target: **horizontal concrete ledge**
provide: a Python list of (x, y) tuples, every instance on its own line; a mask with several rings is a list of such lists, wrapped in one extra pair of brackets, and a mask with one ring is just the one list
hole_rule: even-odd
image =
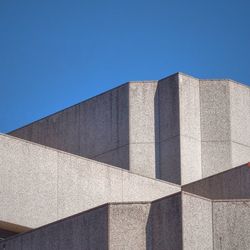
[(0, 163), (1, 167), (0, 184), (0, 220), (28, 227), (35, 228), (99, 205), (108, 202), (132, 202), (140, 200), (151, 201), (180, 191), (180, 186), (146, 177), (115, 167), (92, 160), (53, 149), (45, 146), (20, 139), (10, 136), (0, 135)]
[[(39, 147), (47, 149), (63, 154), (75, 157), (75, 158), (84, 159), (85, 161), (94, 162), (98, 163), (98, 165), (102, 165), (106, 167), (111, 168), (124, 172), (128, 173), (132, 175), (139, 176), (144, 178), (149, 179), (167, 184), (178, 187), (180, 188), (181, 186), (175, 183), (169, 182), (164, 180), (158, 179), (153, 178), (149, 177), (136, 173), (134, 173), (128, 170), (101, 162), (97, 160), (88, 158), (78, 155), (77, 155), (64, 151), (54, 148), (37, 143), (30, 141), (17, 137), (6, 134), (0, 133), (0, 138), (1, 136), (5, 137), (18, 141), (20, 141), (29, 144)], [(96, 157), (100, 155), (95, 156)]]

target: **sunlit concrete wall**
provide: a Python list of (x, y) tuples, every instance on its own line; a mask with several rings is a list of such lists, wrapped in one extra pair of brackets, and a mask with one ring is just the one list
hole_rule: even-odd
[(250, 153), (250, 95), (250, 88), (230, 80), (202, 80), (178, 73), (158, 81), (131, 82), (33, 123), (10, 133), (12, 135), (99, 161), (123, 168), (149, 177), (156, 178), (180, 184), (186, 184), (248, 162)]
[(0, 167), (1, 171), (0, 178), (0, 221), (3, 221), (28, 227), (34, 228), (100, 205), (109, 202), (140, 201), (151, 201), (179, 191), (180, 191), (180, 186), (131, 173), (125, 170), (77, 156), (9, 136), (4, 135), (0, 135)]

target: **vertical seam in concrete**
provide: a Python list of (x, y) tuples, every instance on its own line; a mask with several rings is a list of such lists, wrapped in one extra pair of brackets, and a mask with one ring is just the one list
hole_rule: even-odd
[(233, 166), (232, 155), (232, 125), (231, 118), (232, 120), (231, 104), (232, 100), (231, 91), (231, 85), (229, 80), (226, 82), (228, 82), (229, 94), (229, 115), (230, 131), (230, 136), (229, 134), (230, 138), (229, 140), (230, 142), (230, 160), (231, 164), (230, 168), (234, 167)]
[(107, 207), (107, 249), (109, 250), (110, 248), (110, 204), (108, 204)]
[(131, 134), (131, 128), (130, 130), (131, 123), (131, 118), (130, 120), (131, 115), (130, 112), (131, 112), (130, 105), (130, 87), (131, 83), (129, 81), (128, 83), (128, 131), (129, 129), (128, 134), (128, 161), (129, 159), (128, 164), (129, 164), (128, 169), (130, 172), (131, 168), (131, 161), (130, 154), (131, 156), (130, 152), (131, 148), (130, 146), (131, 136), (130, 132)]
[(203, 171), (202, 156), (203, 156), (202, 151), (202, 126), (201, 115), (202, 111), (201, 108), (202, 110), (201, 99), (201, 82), (199, 78), (199, 101), (200, 109), (199, 107), (200, 113), (199, 111), (200, 115), (200, 148), (201, 152), (200, 150), (201, 163), (200, 168), (201, 166), (201, 178), (203, 178)]
[(180, 162), (179, 169), (180, 183), (179, 183), (181, 186), (182, 182), (182, 178), (183, 180), (182, 175), (182, 148), (181, 133), (182, 135), (181, 128), (181, 109), (180, 111), (181, 107), (181, 88), (180, 84), (181, 78), (179, 72), (177, 75), (177, 81), (178, 95), (179, 99), (177, 105), (178, 103), (178, 116), (179, 138), (179, 156)]
[(57, 154), (57, 159), (56, 163), (57, 161), (56, 168), (56, 180), (57, 178), (56, 183), (56, 201), (57, 213), (56, 211), (57, 215), (56, 213), (57, 221), (59, 219), (58, 216), (58, 171), (59, 173), (58, 169), (59, 165), (58, 167), (59, 163), (58, 165), (59, 159), (59, 152), (55, 153)]
[[(157, 169), (158, 173), (158, 177), (156, 175), (156, 179), (157, 178), (161, 178), (162, 174), (161, 167), (161, 140), (160, 142), (161, 134), (161, 112), (160, 107), (161, 107), (160, 103), (159, 86), (159, 80), (157, 83), (156, 93), (157, 97), (157, 114), (156, 114), (158, 125), (156, 126), (158, 130), (156, 133), (158, 138), (155, 138), (156, 142), (156, 144), (155, 151), (158, 147), (158, 150), (157, 155), (158, 153), (157, 159), (158, 157), (156, 164)], [(157, 145), (158, 142), (158, 146)]]
[(212, 221), (212, 244), (213, 250), (214, 250), (214, 215), (213, 217), (214, 210), (213, 212), (214, 208), (213, 210), (214, 206), (214, 202), (212, 201), (211, 200), (211, 205), (212, 205), (211, 209)]
[(181, 236), (182, 244), (181, 242), (182, 248), (182, 250), (184, 250), (184, 232), (183, 228), (184, 224), (183, 213), (183, 198), (184, 196), (182, 191), (180, 195), (181, 201)]
[(81, 116), (80, 113), (81, 115), (81, 108), (79, 104), (78, 109), (78, 152), (80, 156), (81, 152), (81, 137), (80, 128), (81, 124), (80, 120)]

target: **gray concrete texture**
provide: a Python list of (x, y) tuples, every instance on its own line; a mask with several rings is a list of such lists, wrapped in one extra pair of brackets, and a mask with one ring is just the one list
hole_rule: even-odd
[(0, 248), (12, 250), (22, 249), (29, 250), (38, 249), (49, 250), (58, 249), (62, 250), (67, 249), (97, 249), (128, 250), (132, 249), (143, 250), (150, 250), (154, 249), (161, 250), (218, 250), (222, 249), (229, 250), (248, 250), (250, 247), (249, 235), (250, 231), (250, 200), (211, 200), (191, 194), (183, 192), (168, 196), (150, 203), (149, 202), (115, 203), (107, 204), (81, 213), (20, 235), (15, 236), (4, 241), (0, 242)]
[(10, 134), (24, 139), (96, 160), (129, 170), (135, 173), (180, 184), (186, 184), (223, 171), (250, 161), (250, 107), (250, 88), (230, 80), (200, 80), (181, 73), (178, 73), (158, 81), (136, 82), (130, 82), (93, 98), (11, 132)]
[(0, 135), (0, 167), (1, 171), (0, 180), (0, 221), (7, 222), (27, 227), (34, 228), (103, 204), (109, 202), (151, 201), (165, 196), (180, 191), (180, 186), (131, 173), (125, 170), (92, 160), (77, 156), (7, 135)]
[(250, 168), (248, 163), (244, 165), (240, 166), (223, 172), (203, 179), (186, 185), (182, 186), (182, 190), (191, 193), (211, 199), (250, 199)]
[[(0, 248), (12, 250), (21, 249), (29, 250), (34, 249), (38, 249), (49, 250), (58, 249), (62, 250), (67, 249), (101, 249), (124, 250), (139, 249), (137, 250), (150, 249), (168, 250), (175, 249), (182, 249), (181, 224), (181, 194), (179, 194), (164, 198), (151, 203), (147, 202), (119, 203), (115, 203), (107, 204), (42, 227), (31, 231), (8, 239), (0, 243)], [(162, 218), (159, 217), (159, 213), (162, 213)], [(175, 212), (174, 216), (171, 214)]]

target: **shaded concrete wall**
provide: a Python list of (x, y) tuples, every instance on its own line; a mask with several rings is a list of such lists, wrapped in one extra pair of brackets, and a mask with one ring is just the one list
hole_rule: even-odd
[(158, 82), (156, 105), (156, 119), (158, 126), (159, 145), (157, 145), (156, 149), (159, 160), (159, 178), (176, 183), (187, 183), (202, 178), (201, 167), (201, 150), (200, 119), (200, 109), (199, 86), (199, 80), (182, 74), (176, 74), (174, 75), (163, 79)]
[(126, 84), (117, 88), (66, 109), (16, 130), (10, 133), (11, 135), (64, 151), (100, 161), (126, 169), (129, 169), (129, 86)]
[(250, 130), (248, 125), (250, 121), (250, 88), (229, 80), (200, 80), (181, 73), (178, 73), (158, 81), (138, 82), (131, 82), (98, 96), (12, 132), (9, 134), (46, 145), (123, 168), (148, 177), (157, 178), (179, 184), (186, 184), (231, 168), (244, 163), (250, 161)]
[(236, 249), (245, 250), (250, 249), (250, 200), (238, 200), (232, 201), (234, 200), (229, 200), (225, 201), (213, 201), (213, 223), (214, 245), (213, 249), (218, 250), (232, 250)]
[[(0, 248), (13, 250), (22, 249), (41, 249), (45, 250), (62, 249), (111, 249), (115, 250), (120, 249), (127, 250), (136, 249), (140, 250), (161, 249), (167, 250), (176, 249), (174, 250), (182, 249), (181, 222), (181, 196), (180, 194), (169, 197), (166, 197), (153, 203), (142, 202), (128, 203), (115, 203), (107, 204), (102, 206), (56, 222), (6, 240), (0, 243)], [(177, 214), (173, 216), (172, 212)]]
[(80, 214), (66, 219), (37, 229), (27, 233), (21, 234), (7, 240), (0, 242), (0, 249), (17, 250), (23, 249), (28, 250), (67, 250), (77, 250), (81, 249), (85, 250), (94, 249), (99, 249), (108, 250), (108, 206), (106, 205)]
[(196, 182), (183, 186), (182, 190), (202, 196), (211, 199), (250, 199), (250, 169), (247, 165), (243, 165), (215, 175)]
[(0, 181), (0, 220), (32, 228), (40, 226), (105, 203), (110, 202), (136, 201), (141, 200), (151, 201), (179, 191), (180, 187), (175, 185), (145, 177), (117, 168), (91, 160), (73, 155), (9, 136), (0, 135), (0, 166), (1, 170)]
[(147, 239), (147, 245), (146, 249), (149, 250), (155, 249), (160, 250), (169, 250), (173, 249), (177, 250), (182, 249), (182, 243), (183, 245), (182, 236), (182, 215), (181, 192), (161, 199), (153, 202), (152, 201), (146, 229)]

